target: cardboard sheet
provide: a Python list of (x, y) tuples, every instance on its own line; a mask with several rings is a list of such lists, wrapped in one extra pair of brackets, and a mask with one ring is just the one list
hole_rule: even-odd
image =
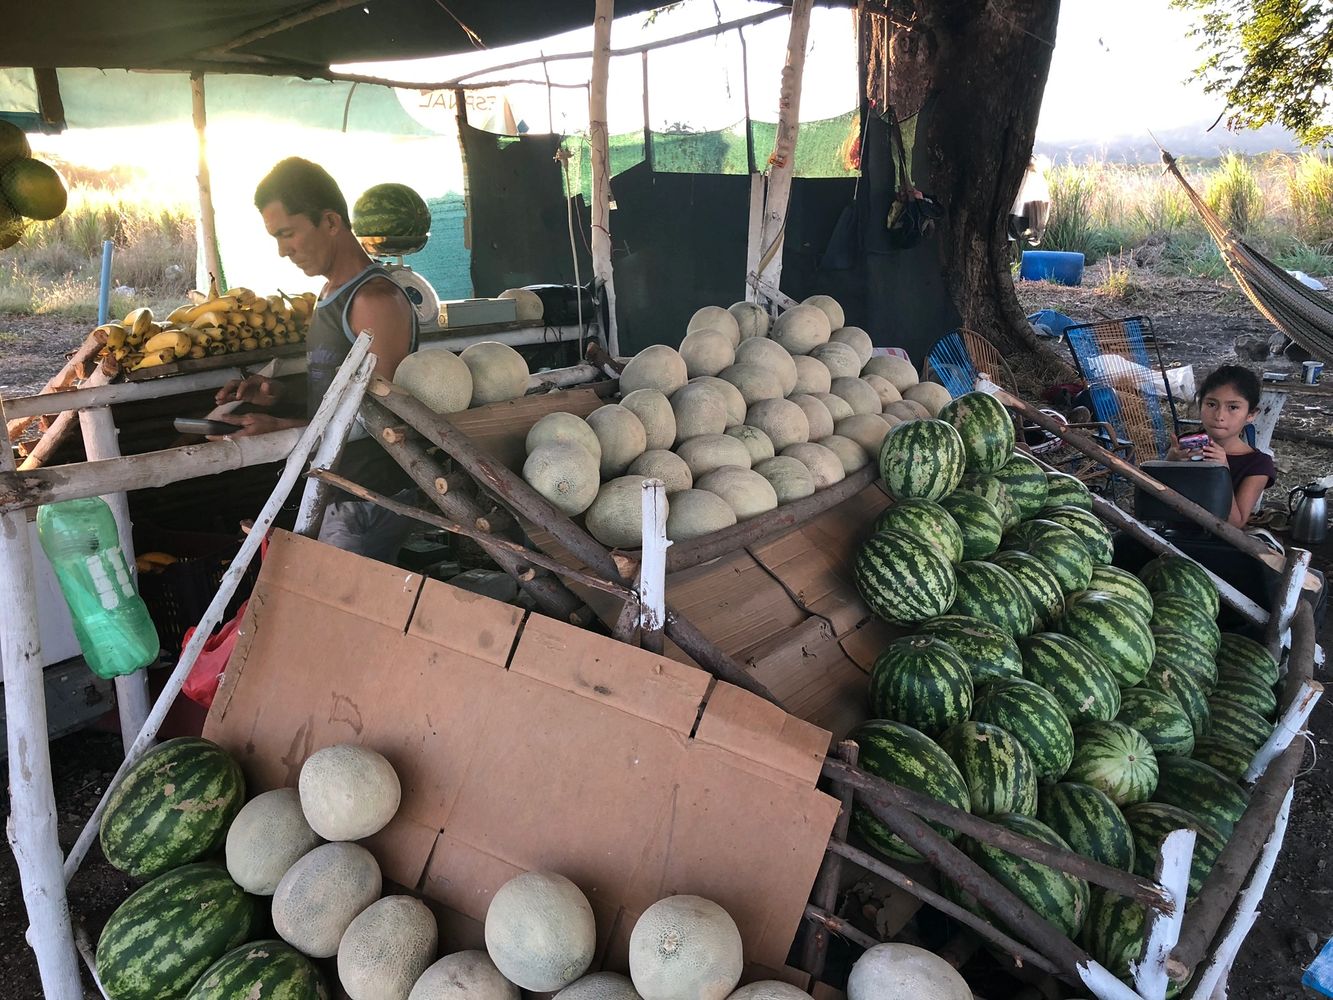
[[(527, 432), (536, 421), (551, 412), (562, 411), (584, 417), (607, 402), (593, 387), (569, 389), (546, 394), (526, 396), (514, 400), (472, 408), (448, 415), (449, 421), (465, 433), (477, 444), (515, 472), (521, 471), (525, 458), (525, 443)], [(609, 383), (603, 383), (602, 392), (609, 391)]]

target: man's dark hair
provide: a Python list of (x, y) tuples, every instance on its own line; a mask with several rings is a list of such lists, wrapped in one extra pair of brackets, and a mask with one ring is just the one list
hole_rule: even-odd
[(1198, 390), (1197, 398), (1200, 402), (1210, 393), (1224, 386), (1231, 385), (1247, 401), (1251, 412), (1258, 410), (1261, 396), (1262, 387), (1259, 377), (1250, 369), (1236, 365), (1222, 365), (1207, 376)]
[(290, 157), (277, 163), (257, 186), (254, 199), (255, 207), (260, 211), (274, 201), (280, 202), (289, 215), (303, 214), (317, 225), (324, 211), (333, 211), (341, 217), (345, 226), (351, 226), (346, 200), (332, 176), (320, 165), (299, 157)]

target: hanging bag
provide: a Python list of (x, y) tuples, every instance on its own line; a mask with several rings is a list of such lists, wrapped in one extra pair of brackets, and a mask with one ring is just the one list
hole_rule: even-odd
[(890, 245), (899, 250), (911, 249), (932, 234), (936, 223), (944, 214), (942, 207), (933, 196), (919, 191), (912, 182), (908, 168), (905, 147), (895, 109), (890, 105), (887, 110), (891, 144), (898, 163), (898, 193), (889, 211), (886, 222)]

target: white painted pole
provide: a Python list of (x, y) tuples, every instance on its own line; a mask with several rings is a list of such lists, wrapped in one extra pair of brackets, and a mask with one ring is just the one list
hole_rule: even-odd
[(1124, 984), (1108, 969), (1094, 961), (1087, 966), (1079, 965), (1078, 970), (1081, 979), (1087, 988), (1097, 1000), (1146, 1000), (1134, 990)]
[[(747, 231), (746, 274), (758, 276), (763, 249), (762, 243), (764, 219), (764, 209), (766, 186), (766, 176), (761, 173), (753, 173), (750, 178), (749, 221)], [(744, 301), (757, 303), (760, 299), (757, 282), (746, 279)]]
[(589, 132), (591, 152), (591, 255), (595, 281), (600, 284), (608, 308), (607, 349), (612, 356), (618, 356), (619, 350), (610, 227), (610, 166), (607, 97), (609, 75), (611, 32), (614, 13), (614, 0), (595, 0), (594, 41), (589, 93)]
[(1288, 548), (1284, 567), (1279, 582), (1279, 595), (1268, 623), (1265, 635), (1265, 645), (1275, 660), (1282, 661), (1282, 651), (1289, 639), (1291, 621), (1301, 597), (1306, 574), (1311, 561), (1311, 551), (1299, 548)]
[(204, 76), (201, 70), (190, 73), (192, 114), (197, 140), (197, 180), (198, 186), (201, 257), (205, 273), (195, 278), (200, 289), (210, 289), (210, 277), (223, 286), (225, 282), (216, 230), (216, 218), (212, 194), (207, 152), (206, 127), (206, 104)]
[[(332, 470), (348, 438), (376, 363), (374, 355), (368, 355), (354, 374), (330, 420), (310, 461), (310, 469), (327, 471)], [(307, 478), (294, 528), (295, 533), (314, 538), (318, 536), (333, 487), (323, 480)]]
[(665, 533), (668, 504), (664, 481), (658, 479), (647, 479), (642, 484), (642, 543), (639, 580), (639, 594), (641, 647), (657, 654), (663, 652), (663, 631), (665, 623), (665, 584), (667, 548), (672, 544)]
[[(35, 596), (36, 587), (25, 512), (0, 512), (0, 664), (3, 668), (9, 776), (10, 814), (7, 825), (8, 839), (17, 864), (25, 906), (32, 931), (28, 939), (35, 953), (44, 997), (48, 1000), (81, 1000), (83, 994), (61, 866), (61, 856), (49, 750), (46, 709)], [(15, 465), (11, 446), (0, 449), (0, 472), (14, 472)], [(0, 402), (0, 424), (6, 419)]]
[(1255, 754), (1244, 776), (1244, 781), (1252, 783), (1259, 779), (1273, 760), (1289, 746), (1294, 738), (1303, 730), (1313, 709), (1323, 692), (1323, 685), (1316, 681), (1306, 681), (1299, 692), (1277, 723), (1268, 739)]
[(1164, 1000), (1169, 986), (1166, 960), (1177, 943), (1184, 918), (1189, 877), (1197, 832), (1190, 829), (1173, 830), (1165, 839), (1160, 850), (1154, 879), (1172, 899), (1173, 907), (1168, 913), (1149, 908), (1145, 929), (1145, 945), (1142, 961), (1130, 964), (1136, 990), (1146, 1000)]

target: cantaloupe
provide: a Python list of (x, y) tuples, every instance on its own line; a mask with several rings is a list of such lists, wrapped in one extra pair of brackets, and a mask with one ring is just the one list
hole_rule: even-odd
[(413, 987), (407, 1000), (520, 1000), (520, 992), (517, 986), (505, 979), (485, 952), (480, 950), (466, 950), (443, 957), (427, 968)]
[(466, 410), (472, 402), (473, 390), (473, 376), (468, 364), (448, 350), (439, 347), (426, 350), (420, 350), (408, 355), (399, 364), (394, 374), (394, 383), (406, 389), (419, 400), (436, 412), (449, 413)]
[(619, 385), (622, 396), (639, 389), (648, 388), (656, 389), (669, 396), (687, 382), (688, 376), (685, 361), (675, 349), (666, 345), (657, 344), (647, 347), (629, 360), (620, 376)]
[(544, 314), (544, 303), (538, 294), (530, 289), (524, 288), (510, 288), (501, 292), (498, 297), (502, 299), (512, 299), (515, 303), (517, 320), (521, 322), (534, 322), (542, 319)]
[[(810, 994), (790, 984), (776, 980), (765, 980), (742, 987), (732, 994), (727, 1000), (811, 1000)], [(904, 1000), (925, 1000), (925, 998), (909, 998)]]
[(870, 462), (870, 456), (860, 444), (850, 438), (837, 434), (832, 434), (818, 442), (835, 454), (841, 463), (845, 474), (849, 474), (862, 468)]
[(849, 345), (835, 342), (831, 342), (819, 346), (811, 352), (810, 356), (815, 358), (828, 368), (832, 379), (847, 377), (858, 377), (861, 369), (861, 363), (854, 349)]
[(809, 433), (808, 440), (818, 441), (834, 433), (834, 423), (826, 405), (814, 396), (806, 394), (793, 394), (790, 398), (791, 402), (801, 407), (806, 416)]
[[(763, 399), (782, 398), (785, 394), (779, 374), (770, 369), (756, 364), (737, 363), (724, 370), (719, 377), (735, 386), (741, 394), (747, 407)], [(770, 343), (770, 341), (748, 340), (741, 343)]]
[(539, 419), (528, 432), (525, 442), (526, 453), (531, 453), (538, 445), (554, 443), (573, 443), (582, 446), (599, 464), (601, 459), (601, 446), (596, 434), (583, 418), (571, 413), (557, 411), (548, 414)]
[(642, 423), (632, 411), (618, 404), (607, 404), (593, 411), (587, 418), (587, 422), (598, 438), (601, 449), (599, 467), (601, 478), (606, 479), (624, 474), (630, 463), (647, 449), (646, 431)]
[(298, 791), (292, 788), (278, 788), (260, 794), (244, 805), (228, 829), (225, 844), (226, 867), (231, 878), (245, 891), (257, 895), (272, 896), (283, 875), (296, 861), (321, 843), (321, 838), (311, 829), (302, 811)]
[(781, 455), (796, 458), (807, 466), (814, 478), (816, 492), (843, 480), (846, 474), (839, 458), (833, 451), (823, 445), (811, 442), (791, 445), (782, 451)]
[(745, 444), (750, 454), (751, 466), (774, 456), (776, 452), (772, 441), (762, 429), (745, 424), (727, 429), (726, 434), (736, 438)]
[(768, 481), (773, 488), (779, 505), (809, 496), (815, 492), (813, 475), (803, 463), (792, 457), (777, 456), (760, 463), (753, 469)]
[(738, 466), (724, 466), (696, 479), (696, 489), (706, 490), (719, 496), (731, 507), (738, 521), (743, 521), (773, 509), (777, 506), (776, 492), (766, 479), (751, 469)]
[(590, 966), (596, 946), (596, 928), (592, 909), (582, 891), (570, 880), (555, 872), (533, 871), (518, 875), (497, 890), (487, 910), (484, 929), (487, 952), (503, 976), (524, 990), (537, 991), (558, 991), (578, 979)]
[(858, 377), (833, 378), (831, 389), (831, 393), (846, 400), (854, 413), (862, 413), (879, 414), (882, 409), (878, 393), (870, 386)]
[(673, 541), (684, 541), (736, 524), (736, 516), (730, 505), (716, 494), (698, 489), (689, 489), (672, 495), (667, 520), (667, 537)]
[(833, 330), (830, 336), (830, 342), (845, 343), (856, 351), (862, 366), (868, 362), (873, 353), (873, 343), (869, 335), (864, 329), (854, 326), (844, 326)]
[(827, 316), (823, 311), (812, 305), (798, 305), (780, 314), (773, 323), (768, 337), (794, 355), (810, 354), (813, 349), (827, 342), (831, 332)]
[(940, 384), (931, 382), (922, 382), (908, 388), (902, 394), (904, 400), (919, 403), (926, 408), (932, 418), (938, 415), (939, 411), (952, 400), (951, 393)]
[(894, 942), (878, 944), (863, 953), (852, 968), (847, 987), (848, 1000), (963, 1000), (972, 1000), (973, 994), (962, 976), (942, 958), (922, 948), (907, 944)]
[(620, 404), (638, 417), (645, 430), (646, 450), (670, 449), (676, 440), (676, 423), (674, 411), (668, 397), (656, 389), (641, 389), (630, 393), (622, 398)]
[(742, 337), (737, 317), (727, 309), (712, 304), (699, 309), (693, 314), (686, 327), (686, 334), (703, 329), (711, 329), (720, 331), (727, 335), (734, 349)]
[(337, 948), (337, 967), (339, 981), (350, 1000), (406, 1000), (417, 980), (432, 963), (438, 941), (436, 920), (429, 908), (417, 898), (404, 895), (391, 895), (372, 903), (352, 920), (343, 935)]
[(540, 445), (530, 453), (525, 461), (522, 471), (523, 480), (565, 514), (572, 516), (583, 513), (596, 497), (601, 482), (598, 461), (579, 444), (565, 442)]
[(630, 475), (613, 479), (603, 484), (586, 514), (585, 525), (590, 533), (605, 545), (614, 548), (639, 548), (642, 544), (642, 490), (643, 476)]
[(908, 361), (892, 355), (878, 355), (870, 358), (863, 368), (863, 373), (877, 374), (891, 382), (900, 392), (920, 381), (916, 368)]
[(893, 427), (882, 415), (868, 414), (851, 415), (835, 424), (835, 434), (853, 441), (872, 456), (878, 456), (880, 446), (884, 438)]
[(835, 425), (843, 419), (853, 415), (852, 407), (843, 397), (828, 393), (811, 393), (814, 397), (825, 405), (834, 421)]
[(397, 773), (385, 756), (369, 748), (351, 744), (338, 744), (313, 752), (303, 764), (297, 783), (303, 812), (312, 829), (324, 839), (332, 841), (353, 841), (375, 834), (393, 818), (401, 800), (401, 787)]
[(891, 404), (886, 408), (885, 412), (896, 417), (901, 421), (908, 421), (916, 419), (931, 419), (931, 414), (920, 402), (904, 399)]
[(746, 400), (738, 388), (731, 382), (715, 376), (702, 376), (691, 380), (691, 384), (709, 385), (717, 389), (724, 398), (727, 414), (726, 428), (743, 424), (747, 408)]
[(723, 466), (738, 466), (748, 470), (751, 461), (748, 446), (736, 437), (725, 434), (713, 434), (692, 438), (678, 446), (677, 453), (686, 463), (696, 484), (701, 477)]
[(829, 368), (814, 357), (807, 355), (793, 356), (793, 361), (797, 371), (797, 379), (791, 395), (806, 394), (828, 393), (831, 385), (831, 374)]
[(681, 342), (679, 353), (686, 364), (688, 377), (714, 376), (735, 362), (735, 345), (728, 334), (720, 330), (705, 328), (688, 333)]
[(761, 400), (749, 408), (746, 419), (746, 423), (765, 432), (772, 443), (775, 450), (779, 451), (789, 445), (809, 440), (810, 432), (808, 420), (802, 407), (786, 399)]
[(860, 377), (876, 391), (883, 407), (887, 407), (890, 403), (901, 400), (901, 394), (893, 384), (881, 376), (871, 373), (864, 373)]
[(529, 372), (526, 360), (513, 348), (497, 342), (485, 341), (468, 346), (459, 357), (471, 371), (472, 380), (471, 406), (477, 406), (519, 398), (527, 391)]
[(274, 928), (281, 938), (306, 955), (317, 958), (330, 958), (336, 954), (343, 934), (356, 916), (379, 897), (382, 886), (380, 867), (369, 851), (356, 843), (327, 843), (315, 848), (296, 861), (280, 880), (273, 895), (271, 913)]
[(621, 974), (612, 972), (599, 972), (583, 977), (557, 994), (555, 1000), (643, 1000), (629, 979)]
[(667, 450), (647, 450), (629, 466), (628, 474), (632, 476), (661, 479), (664, 483), (668, 495), (691, 488), (693, 480), (689, 467), (679, 455)]
[(791, 354), (779, 343), (770, 339), (752, 338), (742, 342), (736, 351), (736, 365), (752, 364), (773, 372), (778, 378), (781, 396), (785, 396), (793, 391), (796, 381), (796, 369)]
[(825, 316), (829, 323), (831, 330), (836, 330), (845, 326), (845, 314), (841, 305), (831, 296), (824, 294), (815, 294), (803, 300), (802, 305), (818, 308)]
[(676, 430), (674, 445), (677, 446), (697, 436), (722, 433), (728, 424), (726, 395), (713, 385), (704, 383), (691, 383), (676, 391), (670, 398)]
[(643, 1000), (725, 1000), (739, 982), (743, 962), (741, 937), (734, 921), (724, 909), (713, 901), (690, 895), (676, 895), (659, 901), (648, 907), (635, 923), (629, 942), (630, 977)]
[(769, 331), (770, 319), (768, 312), (759, 304), (752, 302), (737, 302), (728, 307), (728, 310), (737, 321), (741, 340), (748, 339), (752, 337), (765, 337)]

